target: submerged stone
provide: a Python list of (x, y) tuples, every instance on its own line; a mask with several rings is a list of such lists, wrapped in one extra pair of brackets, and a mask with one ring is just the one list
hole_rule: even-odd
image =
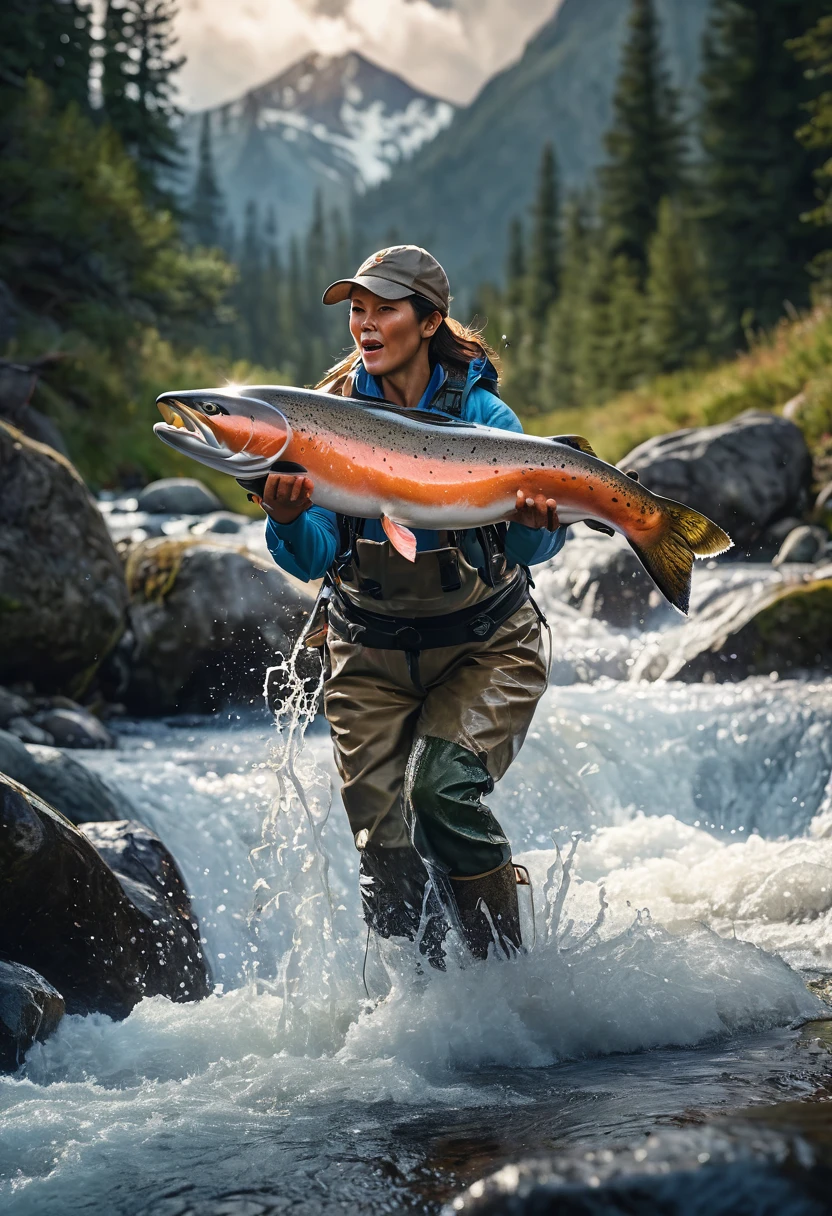
[(0, 771), (28, 788), (75, 824), (91, 821), (116, 820), (132, 817), (134, 810), (130, 800), (77, 760), (55, 747), (36, 744), (25, 745), (18, 737), (0, 730)]
[(22, 964), (0, 959), (0, 1072), (15, 1072), (22, 1062), (25, 1054), (35, 1041), (43, 1041), (56, 1029), (65, 1013), (65, 1005), (61, 994), (37, 972)]
[(37, 970), (64, 995), (67, 1012), (83, 1014), (99, 1011), (116, 1018), (124, 1017), (143, 996), (163, 995), (174, 1001), (196, 1000), (210, 992), (209, 972), (200, 946), (199, 929), (176, 866), (159, 839), (138, 824), (96, 825), (106, 859), (95, 849), (93, 840), (26, 788), (0, 774), (0, 953)]

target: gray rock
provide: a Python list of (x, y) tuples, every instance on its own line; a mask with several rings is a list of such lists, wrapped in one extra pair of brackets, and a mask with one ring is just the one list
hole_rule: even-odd
[(65, 1005), (62, 995), (37, 972), (22, 964), (0, 959), (0, 1072), (15, 1072), (20, 1065), (26, 1053), (35, 1041), (43, 1041), (54, 1032), (64, 1015)]
[(809, 525), (801, 525), (790, 532), (783, 542), (772, 563), (776, 567), (788, 562), (801, 563), (813, 563), (819, 560), (824, 554), (829, 537), (824, 529)]
[(25, 786), (76, 824), (88, 821), (117, 820), (132, 817), (135, 812), (130, 800), (76, 760), (54, 747), (38, 745), (25, 746), (17, 737), (7, 732), (0, 731), (0, 771)]
[(251, 522), (246, 517), (226, 512), (217, 512), (212, 514), (192, 527), (190, 532), (194, 535), (223, 534), (237, 534)]
[(673, 613), (625, 539), (620, 536), (602, 538), (580, 525), (575, 525), (568, 542), (556, 562), (540, 576), (540, 589), (580, 611), (582, 615), (601, 620), (616, 628), (640, 628), (657, 616)]
[(128, 838), (122, 851), (131, 861), (123, 875), (116, 873), (94, 847), (90, 839), (22, 785), (0, 775), (0, 870), (3, 874), (3, 915), (0, 919), (0, 953), (34, 968), (63, 995), (68, 1014), (86, 1014), (98, 1011), (115, 1018), (125, 1017), (143, 996), (163, 995), (176, 1002), (199, 999), (210, 991), (210, 976), (200, 947), (199, 926), (190, 909), (181, 904), (180, 892), (165, 885), (166, 865), (171, 876), (177, 867), (158, 839), (150, 851), (142, 842), (146, 830), (131, 822), (120, 825), (122, 836), (139, 835), (140, 845), (131, 848)]
[(632, 673), (635, 679), (678, 679), (688, 682), (737, 682), (754, 675), (818, 673), (828, 674), (832, 669), (832, 577), (823, 577), (823, 569), (816, 568), (811, 579), (800, 581), (760, 581), (755, 587), (738, 589), (737, 594), (721, 596), (703, 609), (684, 631), (663, 635), (657, 648), (646, 652), (637, 662)]
[(24, 743), (52, 745), (54, 740), (49, 732), (28, 719), (21, 716), (12, 718), (7, 722), (7, 730)]
[[(49, 733), (57, 747), (78, 748), (111, 748), (115, 746), (113, 737), (103, 724), (92, 714), (79, 708), (52, 708), (35, 714), (33, 720), (36, 726)], [(37, 740), (27, 740), (27, 742), (37, 742)]]
[(828, 527), (832, 527), (832, 482), (829, 482), (822, 487), (817, 496), (814, 504), (813, 515), (817, 522), (825, 524)]
[(302, 590), (271, 563), (242, 550), (189, 538), (148, 541), (128, 553), (127, 568), (132, 600), (130, 611), (131, 635), (108, 666), (108, 673), (117, 672), (114, 684), (107, 686), (108, 699), (121, 701), (133, 712), (152, 714), (180, 712), (210, 712), (225, 704), (260, 701), (266, 669), (275, 663), (277, 652), (287, 653), (302, 628), (314, 601), (312, 594)]
[(766, 529), (764, 540), (777, 551), (788, 536), (794, 529), (802, 526), (802, 521), (798, 518), (792, 516), (789, 516), (777, 521)]
[(801, 431), (793, 422), (762, 411), (747, 411), (729, 422), (712, 427), (688, 429), (647, 440), (619, 462), (621, 468), (637, 470), (644, 485), (653, 492), (694, 507), (723, 527), (741, 550), (754, 545), (769, 525), (785, 515), (801, 516), (807, 504), (811, 473), (811, 458)]
[(137, 510), (151, 514), (186, 515), (203, 515), (215, 512), (222, 508), (222, 504), (216, 495), (200, 481), (192, 478), (167, 478), (150, 483), (138, 495)]
[(127, 594), (123, 568), (98, 509), (74, 468), (53, 450), (31, 440), (7, 424), (0, 421), (0, 607), (0, 682), (31, 681), (37, 691), (76, 693), (90, 680), (97, 666), (118, 639), (124, 627)]
[(26, 717), (32, 711), (32, 707), (27, 699), (4, 688), (0, 687), (0, 729), (6, 729), (8, 723), (14, 718)]

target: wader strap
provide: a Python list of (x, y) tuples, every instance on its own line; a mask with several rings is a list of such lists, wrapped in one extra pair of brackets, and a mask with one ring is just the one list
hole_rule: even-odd
[(398, 650), (417, 654), (424, 650), (488, 641), (505, 621), (529, 599), (528, 580), (520, 573), (506, 589), (484, 601), (456, 612), (432, 617), (403, 618), (376, 614), (357, 607), (335, 590), (330, 606), (331, 618), (336, 628), (352, 643), (373, 649)]

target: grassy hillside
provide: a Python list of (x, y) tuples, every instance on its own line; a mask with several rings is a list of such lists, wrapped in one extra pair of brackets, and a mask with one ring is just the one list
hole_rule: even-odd
[(832, 478), (832, 306), (827, 305), (798, 320), (783, 322), (772, 335), (759, 339), (748, 353), (705, 371), (686, 371), (662, 377), (600, 405), (571, 410), (562, 410), (525, 420), (528, 428), (538, 434), (581, 433), (587, 436), (604, 459), (616, 462), (649, 437), (685, 427), (721, 423), (748, 409), (782, 410), (783, 405), (799, 397), (791, 414), (804, 431), (815, 460), (816, 478)]

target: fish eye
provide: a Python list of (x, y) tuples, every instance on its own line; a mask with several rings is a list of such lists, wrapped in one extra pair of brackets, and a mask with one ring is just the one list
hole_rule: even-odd
[(208, 415), (218, 415), (227, 412), (219, 406), (211, 402), (204, 402), (200, 404), (202, 412)]

